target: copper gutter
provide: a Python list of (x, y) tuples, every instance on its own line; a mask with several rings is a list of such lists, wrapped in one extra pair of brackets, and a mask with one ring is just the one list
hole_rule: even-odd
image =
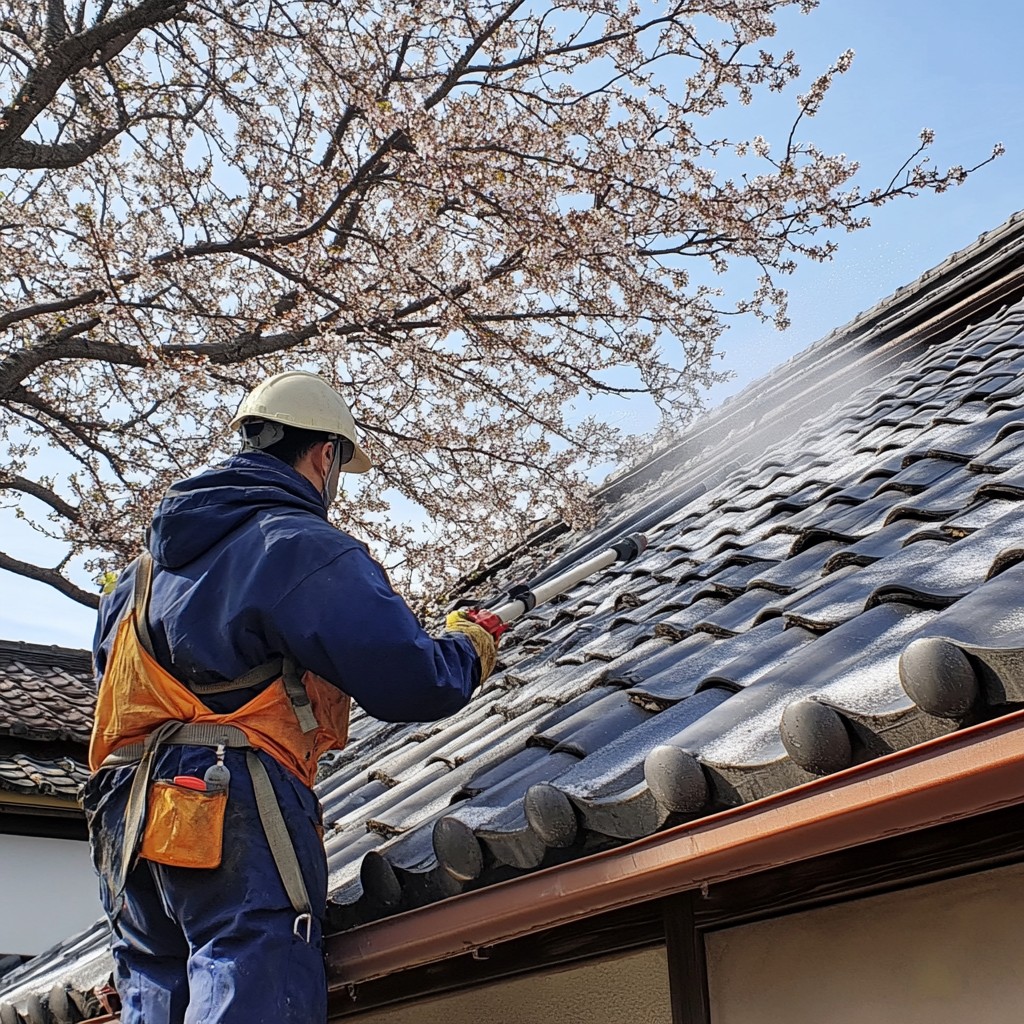
[(1024, 802), (1024, 711), (1019, 711), (737, 808), (700, 819), (621, 847), (381, 920), (329, 938), (326, 945), (329, 986), (333, 991), (645, 900), (694, 889), (912, 831)]

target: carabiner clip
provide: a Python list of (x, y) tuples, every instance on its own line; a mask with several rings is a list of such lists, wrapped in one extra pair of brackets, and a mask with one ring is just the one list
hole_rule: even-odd
[(293, 935), (299, 938), (303, 938), (300, 932), (300, 928), (301, 922), (305, 921), (305, 934), (304, 938), (306, 943), (309, 944), (311, 940), (312, 917), (311, 913), (306, 912), (296, 916), (293, 926)]

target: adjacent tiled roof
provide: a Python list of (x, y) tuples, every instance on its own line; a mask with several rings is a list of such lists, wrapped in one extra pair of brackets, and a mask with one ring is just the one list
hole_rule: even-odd
[(59, 740), (88, 743), (95, 697), (89, 651), (9, 641), (0, 641), (0, 736), (13, 736), (45, 741)]
[(88, 771), (84, 764), (70, 757), (38, 758), (23, 754), (0, 755), (0, 789), (20, 793), (65, 797), (71, 800), (76, 799), (81, 786), (87, 781)]
[(0, 641), (0, 801), (4, 791), (20, 794), (62, 798), (73, 803), (87, 777), (85, 754), (90, 732), (95, 699), (89, 651), (9, 641)]
[[(997, 304), (1012, 274), (1020, 297), (1024, 224), (1018, 217), (770, 375), (688, 431), (675, 447), (609, 482), (599, 527), (585, 535), (550, 529), (500, 566), (502, 581), (549, 575), (631, 531), (644, 530), (651, 543), (640, 560), (606, 570), (519, 621), (502, 642), (500, 666), (487, 691), (457, 716), (431, 725), (381, 725), (357, 714), (348, 747), (324, 763), (318, 789), (324, 809), (333, 925), (343, 928), (637, 838), (721, 808), (734, 806), (939, 735), (1024, 702), (1019, 655), (1024, 636), (1024, 303)], [(21, 969), (0, 988), (0, 1001), (21, 999), (55, 976), (44, 959)], [(477, 600), (499, 579), (497, 571), (466, 593)], [(99, 964), (99, 938), (83, 960)]]

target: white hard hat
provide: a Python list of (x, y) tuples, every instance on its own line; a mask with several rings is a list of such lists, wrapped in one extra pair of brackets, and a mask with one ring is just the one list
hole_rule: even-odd
[(348, 405), (337, 392), (318, 375), (304, 371), (287, 371), (271, 377), (259, 384), (244, 398), (231, 422), (231, 429), (237, 429), (245, 420), (258, 419), (347, 438), (354, 447), (352, 458), (340, 467), (343, 472), (360, 473), (368, 471), (373, 464), (358, 443), (354, 419)]

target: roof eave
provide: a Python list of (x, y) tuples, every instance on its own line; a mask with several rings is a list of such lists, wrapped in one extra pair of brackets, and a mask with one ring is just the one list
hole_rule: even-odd
[(84, 816), (84, 811), (80, 802), (73, 797), (55, 796), (38, 791), (24, 792), (0, 788), (0, 812), (13, 809), (19, 813), (36, 813), (50, 815), (56, 814), (78, 818)]
[(628, 845), (355, 928), (326, 940), (329, 987), (333, 990), (379, 978), (653, 898), (662, 897), (839, 851), (862, 844), (995, 810), (1024, 802), (1024, 715), (1024, 710), (887, 756), (742, 807), (690, 822)]

